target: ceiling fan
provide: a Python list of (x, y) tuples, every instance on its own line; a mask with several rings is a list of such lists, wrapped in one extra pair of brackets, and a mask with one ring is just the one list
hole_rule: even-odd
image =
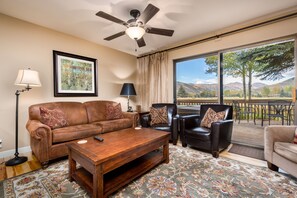
[(142, 47), (146, 45), (145, 40), (144, 42), (143, 36), (145, 33), (156, 34), (166, 36), (172, 36), (175, 30), (157, 28), (151, 27), (146, 26), (146, 24), (159, 10), (160, 9), (151, 4), (149, 4), (141, 14), (140, 11), (136, 9), (130, 10), (130, 14), (133, 18), (129, 20), (126, 22), (122, 20), (108, 14), (102, 11), (99, 11), (96, 15), (103, 18), (122, 25), (126, 26), (127, 28), (126, 30), (115, 34), (105, 38), (103, 39), (109, 41), (125, 34), (129, 35), (128, 36), (136, 41), (139, 47)]

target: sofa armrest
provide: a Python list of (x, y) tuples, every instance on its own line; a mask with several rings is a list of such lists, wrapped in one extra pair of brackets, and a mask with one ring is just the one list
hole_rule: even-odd
[(29, 120), (26, 125), (26, 127), (30, 134), (30, 145), (33, 152), (39, 161), (43, 164), (47, 164), (50, 158), (50, 148), (52, 144), (52, 131), (50, 127), (44, 124), (37, 120)]
[(213, 146), (212, 150), (218, 151), (219, 149), (219, 142), (222, 141), (226, 142), (231, 143), (232, 132), (233, 128), (233, 120), (220, 120), (222, 121), (214, 122), (211, 124), (212, 148)]
[(188, 115), (184, 116), (179, 116), (178, 120), (179, 119), (181, 123), (181, 132), (184, 129), (188, 128), (192, 128), (195, 127), (200, 126), (200, 121), (201, 123), (200, 116), (198, 115)]
[[(27, 125), (26, 123), (26, 127), (28, 131), (29, 132), (31, 137), (34, 138), (38, 140), (42, 139), (44, 135), (41, 134), (40, 131), (44, 131), (46, 133), (50, 134), (51, 132), (51, 128), (48, 126), (44, 124), (37, 120), (28, 120)], [(39, 130), (39, 129), (43, 129), (44, 130)]]
[(137, 126), (138, 121), (139, 117), (139, 114), (136, 112), (123, 112), (124, 119), (125, 118), (127, 118), (132, 120), (133, 122), (132, 126), (133, 128)]
[(140, 123), (142, 127), (146, 127), (146, 128), (150, 127), (150, 125), (151, 117), (149, 113), (145, 114), (142, 114), (140, 117)]
[(179, 123), (179, 115), (177, 115), (173, 117), (172, 124), (172, 140), (174, 145), (176, 145), (178, 140)]
[(190, 128), (197, 127), (195, 126), (200, 126), (200, 116), (198, 115), (187, 115), (185, 116), (179, 116), (179, 120), (180, 128), (180, 141), (181, 139), (182, 143), (185, 143), (185, 137), (184, 133), (185, 129)]
[(264, 156), (267, 161), (272, 162), (273, 162), (272, 159), (274, 148), (274, 143), (277, 142), (293, 142), (296, 126), (266, 126), (264, 130)]

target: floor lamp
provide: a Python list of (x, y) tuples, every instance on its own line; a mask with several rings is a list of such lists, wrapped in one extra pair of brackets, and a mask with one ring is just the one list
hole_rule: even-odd
[(129, 106), (129, 97), (133, 95), (136, 95), (136, 93), (133, 83), (124, 83), (122, 87), (122, 89), (120, 93), (120, 95), (124, 96), (128, 96), (127, 108), (127, 112), (131, 112), (133, 111), (131, 106)]
[(29, 91), (32, 87), (40, 87), (41, 85), (38, 72), (33, 70), (27, 69), (23, 70), (19, 70), (18, 75), (15, 82), (15, 85), (21, 86), (25, 86), (25, 88), (20, 90), (15, 91), (16, 98), (16, 102), (15, 127), (15, 157), (9, 160), (4, 164), (7, 166), (12, 166), (17, 165), (23, 163), (27, 161), (27, 157), (23, 156), (19, 156), (18, 149), (18, 110), (19, 100), (19, 96), (21, 92)]

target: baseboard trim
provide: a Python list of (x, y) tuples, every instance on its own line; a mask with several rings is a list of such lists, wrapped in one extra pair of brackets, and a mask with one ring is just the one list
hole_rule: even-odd
[[(11, 149), (13, 150), (9, 150), (1, 152), (0, 153), (0, 158), (3, 158), (11, 156), (13, 157), (15, 153), (15, 149)], [(31, 152), (31, 150), (30, 146), (26, 146), (28, 147), (24, 147), (18, 148), (18, 151), (20, 154), (23, 153)]]

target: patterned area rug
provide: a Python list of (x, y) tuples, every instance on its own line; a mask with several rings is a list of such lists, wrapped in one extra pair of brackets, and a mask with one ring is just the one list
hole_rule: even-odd
[[(170, 164), (162, 164), (110, 196), (115, 198), (128, 197), (188, 197), (186, 198), (195, 197), (297, 197), (297, 180), (262, 167), (257, 167), (222, 157), (215, 159), (209, 154), (188, 148), (183, 148), (180, 146), (174, 146), (170, 145)], [(64, 161), (51, 165), (46, 170), (40, 170), (3, 181), (4, 194), (0, 197), (7, 197), (11, 198), (16, 197), (49, 197), (53, 198), (60, 197), (90, 197), (87, 193), (74, 182), (69, 182), (67, 178), (68, 176), (68, 163), (66, 159)]]

